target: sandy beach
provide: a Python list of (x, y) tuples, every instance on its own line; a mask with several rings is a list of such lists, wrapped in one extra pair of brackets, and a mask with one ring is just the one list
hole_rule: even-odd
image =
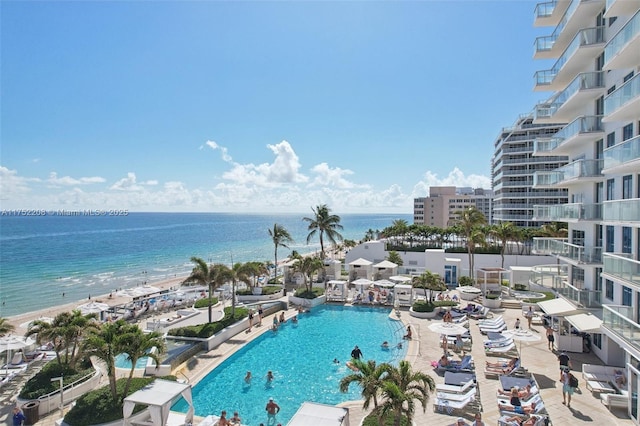
[[(22, 335), (26, 333), (28, 323), (34, 320), (45, 317), (53, 318), (60, 313), (71, 311), (81, 305), (91, 301), (104, 303), (110, 306), (114, 306), (126, 304), (132, 302), (132, 297), (124, 295), (118, 295), (117, 292), (112, 292), (111, 298), (109, 293), (97, 296), (90, 299), (78, 300), (52, 307), (25, 313), (13, 316), (7, 317), (8, 322), (15, 326), (14, 334)], [(187, 278), (182, 276), (147, 284), (162, 290), (166, 290), (177, 287)]]

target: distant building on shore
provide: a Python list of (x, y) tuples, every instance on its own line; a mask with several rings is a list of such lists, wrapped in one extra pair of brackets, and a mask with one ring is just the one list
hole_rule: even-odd
[(491, 223), (492, 217), (492, 209), (493, 191), (488, 189), (464, 187), (446, 186), (434, 186), (429, 188), (429, 197), (414, 198), (414, 224), (420, 224), (444, 228), (450, 226), (457, 218), (457, 212), (470, 207), (475, 207), (483, 213), (487, 219), (487, 223)]

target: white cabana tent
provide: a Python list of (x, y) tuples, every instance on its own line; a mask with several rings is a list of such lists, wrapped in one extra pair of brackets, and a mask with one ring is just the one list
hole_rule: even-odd
[(359, 258), (349, 263), (349, 278), (352, 280), (359, 278), (372, 279), (373, 274), (372, 269), (373, 262), (367, 260), (363, 258)]
[(346, 301), (348, 294), (348, 282), (341, 280), (330, 280), (327, 284), (326, 297), (328, 301)]
[(190, 423), (193, 421), (194, 409), (192, 399), (191, 385), (189, 384), (157, 379), (149, 385), (137, 391), (124, 399), (123, 410), (124, 426), (128, 426), (132, 424), (130, 418), (136, 404), (148, 406), (151, 420), (149, 426), (165, 426), (169, 417), (170, 408), (181, 395), (190, 406), (185, 418), (185, 423)]
[(300, 407), (296, 413), (287, 424), (287, 426), (305, 426), (309, 425), (320, 426), (349, 426), (349, 412), (348, 408), (339, 407), (311, 402), (304, 402)]
[(391, 276), (397, 274), (397, 270), (398, 266), (397, 264), (387, 260), (383, 261), (373, 265), (373, 269), (374, 277), (378, 279), (387, 279)]
[(413, 288), (411, 285), (403, 284), (398, 284), (393, 288), (394, 296), (394, 303), (396, 303), (400, 306), (411, 306), (413, 302)]

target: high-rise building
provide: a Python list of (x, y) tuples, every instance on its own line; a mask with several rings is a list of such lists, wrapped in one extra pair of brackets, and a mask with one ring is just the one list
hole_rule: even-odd
[(541, 221), (532, 220), (534, 205), (555, 205), (567, 203), (567, 188), (532, 188), (534, 173), (538, 171), (553, 170), (567, 164), (568, 157), (563, 155), (533, 157), (534, 143), (539, 140), (547, 140), (559, 131), (566, 123), (533, 124), (533, 114), (521, 115), (511, 127), (503, 128), (494, 143), (494, 153), (492, 159), (492, 188), (494, 192), (493, 205), (493, 222), (510, 222), (519, 227), (537, 227), (541, 225)]
[[(536, 251), (556, 255), (560, 264), (544, 272), (542, 267), (531, 276), (536, 281), (552, 285), (565, 299), (576, 307), (588, 309), (603, 321), (599, 327), (579, 316), (565, 317), (574, 330), (590, 334), (593, 352), (607, 364), (626, 367), (629, 395), (635, 395), (640, 384), (640, 0), (558, 0), (537, 4), (534, 23), (553, 27), (551, 34), (535, 41), (535, 58), (555, 59), (554, 66), (535, 73), (535, 90), (552, 91), (551, 97), (534, 108), (534, 124), (568, 122), (548, 140), (538, 140), (534, 146), (534, 155), (568, 156), (569, 164), (552, 170), (535, 172), (533, 184), (535, 188), (568, 189), (568, 204), (555, 206), (541, 205), (535, 208), (534, 219), (568, 222), (567, 238), (537, 239), (534, 243)], [(638, 398), (628, 397), (628, 413), (635, 423), (640, 425)]]
[(493, 192), (491, 190), (479, 188), (474, 189), (467, 187), (456, 188), (455, 186), (434, 186), (429, 188), (429, 197), (414, 198), (414, 223), (435, 226), (441, 228), (445, 228), (452, 225), (457, 217), (457, 212), (469, 207), (475, 207), (483, 213), (487, 219), (488, 224), (491, 221)]

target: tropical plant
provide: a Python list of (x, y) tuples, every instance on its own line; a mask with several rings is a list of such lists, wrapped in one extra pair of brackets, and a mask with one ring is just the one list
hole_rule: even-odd
[(354, 368), (352, 373), (342, 378), (339, 387), (341, 392), (346, 393), (350, 385), (354, 383), (360, 386), (362, 390), (361, 394), (364, 400), (363, 407), (366, 411), (368, 409), (371, 401), (373, 400), (374, 408), (378, 408), (378, 402), (377, 397), (380, 391), (383, 379), (386, 374), (386, 368), (384, 364), (377, 365), (374, 360), (365, 361), (358, 359), (354, 359), (350, 361)]
[(309, 233), (306, 240), (308, 244), (315, 235), (318, 234), (321, 249), (320, 254), (320, 259), (325, 259), (324, 242), (324, 236), (332, 243), (335, 244), (343, 239), (342, 235), (337, 231), (344, 229), (340, 222), (341, 218), (337, 215), (331, 213), (331, 209), (325, 204), (312, 208), (314, 215), (313, 217), (303, 217), (303, 221), (308, 222), (308, 227)]
[[(131, 366), (127, 382), (123, 392), (124, 396), (128, 395), (130, 385), (138, 360), (143, 357), (148, 357), (152, 359), (159, 365), (161, 361), (159, 357), (165, 350), (165, 344), (163, 338), (158, 332), (145, 333), (138, 327), (130, 329), (128, 333), (124, 334), (121, 338), (120, 344), (123, 350), (127, 355), (127, 359), (131, 362)], [(155, 347), (156, 351), (151, 350)]]
[(226, 268), (225, 274), (232, 283), (232, 305), (231, 316), (235, 318), (236, 290), (238, 281), (243, 282), (249, 286), (251, 285), (252, 267), (251, 263), (242, 263), (238, 262), (238, 263), (233, 264), (232, 268)]
[(509, 222), (501, 222), (498, 224), (491, 226), (489, 231), (490, 235), (499, 240), (501, 245), (501, 268), (504, 268), (504, 257), (506, 248), (509, 240), (515, 238), (517, 234), (517, 229), (513, 223)]
[(429, 290), (429, 301), (433, 301), (434, 297), (433, 296), (433, 291), (444, 291), (447, 289), (445, 284), (443, 280), (439, 275), (427, 270), (419, 276), (414, 276), (412, 280), (412, 288), (420, 288), (424, 290)]
[(383, 364), (387, 374), (382, 382), (381, 390), (383, 400), (377, 411), (380, 419), (393, 412), (395, 419), (394, 425), (399, 426), (403, 417), (407, 418), (409, 425), (412, 422), (415, 411), (415, 399), (420, 402), (425, 412), (430, 395), (435, 389), (435, 383), (432, 377), (427, 374), (417, 371), (413, 371), (411, 365), (408, 361), (401, 360), (397, 368), (389, 364)]
[(15, 330), (15, 326), (9, 323), (7, 318), (0, 318), (0, 336), (3, 336)]
[(484, 215), (481, 211), (474, 207), (470, 207), (464, 210), (456, 212), (457, 218), (455, 223), (459, 228), (466, 241), (469, 259), (469, 275), (473, 280), (474, 274), (474, 257), (476, 245), (480, 239), (479, 227), (487, 223), (486, 217)]
[(251, 292), (256, 285), (258, 278), (263, 275), (268, 274), (268, 267), (266, 262), (250, 261), (245, 264), (247, 271), (251, 278), (248, 285)]
[(274, 266), (275, 264), (274, 273), (274, 279), (277, 279), (278, 255), (278, 247), (288, 248), (288, 244), (292, 243), (293, 240), (290, 234), (286, 228), (282, 226), (275, 223), (272, 229), (268, 230), (270, 236), (274, 244), (274, 260), (275, 258)]
[(470, 277), (466, 276), (461, 276), (460, 278), (459, 276), (458, 282), (459, 286), (471, 286), (474, 284), (474, 280)]
[(208, 297), (209, 301), (208, 308), (208, 322), (212, 323), (212, 310), (213, 294), (215, 290), (223, 285), (228, 278), (228, 267), (222, 264), (208, 265), (203, 259), (196, 257), (192, 257), (191, 260), (195, 265), (190, 276), (188, 277), (186, 281), (196, 282), (208, 286)]
[(403, 266), (403, 260), (399, 253), (396, 251), (390, 251), (388, 255), (386, 260), (387, 260), (396, 264), (399, 266)]
[(566, 238), (568, 235), (568, 229), (566, 223), (558, 222), (547, 223), (542, 225), (540, 229), (539, 236), (549, 237), (554, 238)]
[(306, 291), (311, 291), (312, 283), (312, 275), (316, 272), (323, 268), (323, 264), (322, 260), (318, 257), (314, 256), (298, 256), (293, 266), (293, 270), (302, 274)]

